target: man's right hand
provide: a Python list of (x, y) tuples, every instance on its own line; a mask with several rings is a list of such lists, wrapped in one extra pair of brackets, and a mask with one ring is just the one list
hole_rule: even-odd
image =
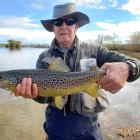
[(37, 97), (38, 95), (38, 88), (36, 84), (34, 83), (32, 83), (32, 79), (30, 78), (23, 78), (21, 83), (20, 83), (16, 86), (15, 95), (16, 96), (22, 96), (22, 97), (31, 99)]

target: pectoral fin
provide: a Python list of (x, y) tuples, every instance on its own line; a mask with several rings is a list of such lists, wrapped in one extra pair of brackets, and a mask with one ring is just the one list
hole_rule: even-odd
[(93, 83), (93, 84), (84, 90), (84, 92), (85, 92), (91, 96), (94, 97), (96, 97), (98, 94), (99, 87), (97, 83)]

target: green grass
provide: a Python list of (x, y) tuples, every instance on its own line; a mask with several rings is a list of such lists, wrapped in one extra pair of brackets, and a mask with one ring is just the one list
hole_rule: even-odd
[(2, 44), (1, 42), (0, 47), (3, 47), (7, 44)]

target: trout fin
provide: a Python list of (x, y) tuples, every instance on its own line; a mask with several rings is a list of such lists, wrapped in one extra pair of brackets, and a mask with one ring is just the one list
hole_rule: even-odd
[(94, 97), (98, 96), (98, 93), (99, 87), (97, 83), (92, 83), (94, 84), (90, 85), (91, 86), (87, 88), (83, 91), (85, 92), (91, 96)]
[(60, 96), (56, 96), (54, 99), (55, 105), (58, 109), (62, 110), (65, 105), (67, 101), (67, 97), (69, 96), (63, 96), (65, 97)]
[[(45, 63), (49, 64), (48, 69), (54, 71), (66, 72), (70, 72), (70, 69), (63, 60), (59, 57), (57, 58), (53, 57), (51, 58), (45, 58), (44, 57), (43, 62), (47, 62)], [(54, 102), (57, 108), (61, 110), (62, 110), (65, 105), (67, 101), (68, 96), (63, 96), (65, 97), (59, 96), (55, 97), (54, 98)]]
[(70, 72), (70, 69), (60, 57), (56, 58), (45, 58), (44, 57), (43, 62), (47, 62), (45, 63), (49, 64), (48, 69), (50, 70), (64, 72)]
[(98, 67), (97, 66), (93, 66), (92, 69), (92, 71), (96, 72), (97, 70), (98, 72)]

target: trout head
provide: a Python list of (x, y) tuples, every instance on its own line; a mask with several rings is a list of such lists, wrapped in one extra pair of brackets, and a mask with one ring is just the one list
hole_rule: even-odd
[(12, 90), (13, 88), (13, 86), (17, 85), (15, 84), (16, 82), (16, 78), (7, 71), (2, 71), (4, 72), (0, 72), (0, 88), (2, 88), (8, 90)]
[(5, 89), (8, 87), (9, 83), (8, 79), (7, 79), (4, 77), (0, 75), (0, 88)]

